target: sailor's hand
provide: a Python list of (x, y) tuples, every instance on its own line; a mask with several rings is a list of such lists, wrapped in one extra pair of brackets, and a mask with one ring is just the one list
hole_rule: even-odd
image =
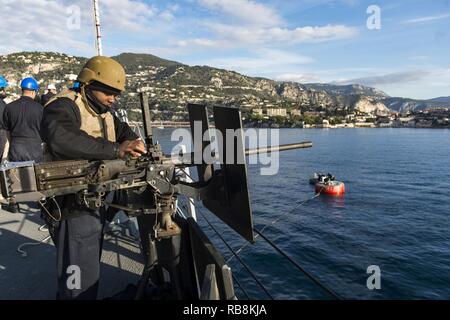
[(132, 156), (133, 157), (138, 157), (143, 154), (147, 153), (146, 147), (141, 139), (137, 139), (130, 141), (130, 140), (122, 142), (119, 147), (119, 157), (120, 159), (124, 159), (128, 154)]

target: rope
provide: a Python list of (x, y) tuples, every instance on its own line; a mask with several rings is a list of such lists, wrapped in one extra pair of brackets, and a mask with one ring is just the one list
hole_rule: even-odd
[[(238, 287), (242, 292), (248, 300), (251, 300), (249, 295), (243, 287), (237, 277), (233, 274), (232, 275), (233, 280), (237, 285)], [(186, 217), (185, 215), (179, 206), (177, 206), (177, 211), (178, 213), (181, 217), (186, 219)], [(183, 209), (187, 211), (187, 206), (184, 204), (182, 207)], [(197, 206), (196, 209), (198, 209)], [(202, 215), (203, 217), (203, 214)]]
[(43, 244), (48, 241), (51, 237), (50, 235), (46, 237), (38, 242), (27, 242), (22, 244), (17, 248), (17, 252), (20, 253), (23, 258), (27, 257), (28, 255), (26, 251), (22, 250), (23, 247), (28, 246), (34, 246)]
[[(25, 258), (28, 255), (27, 252), (22, 249), (23, 247), (28, 246), (32, 246), (43, 244), (48, 241), (51, 237), (50, 235), (37, 242), (27, 242), (23, 243), (17, 247), (17, 252), (21, 254), (21, 257)], [(48, 228), (47, 228), (46, 224), (42, 224), (44, 225), (39, 226), (38, 231), (43, 232), (48, 232)]]
[(330, 289), (328, 288), (324, 285), (316, 278), (311, 274), (301, 267), (296, 261), (291, 258), (284, 252), (274, 243), (265, 236), (260, 231), (255, 228), (252, 229), (259, 235), (278, 252), (284, 257), (290, 261), (296, 268), (304, 274), (310, 279), (317, 285), (325, 291), (336, 299), (338, 300), (342, 300), (342, 297), (341, 297)]
[[(265, 225), (260, 231), (253, 227), (253, 230), (258, 234), (255, 236), (255, 240), (259, 235), (270, 245), (278, 252), (287, 259), (300, 271), (304, 274), (310, 279), (317, 285), (333, 297), (338, 300), (342, 300), (343, 298), (333, 291), (324, 285), (316, 278), (299, 265), (296, 261), (291, 258), (284, 252), (279, 248), (269, 239), (261, 233), (270, 226), (273, 225), (286, 215), (291, 213), (299, 207), (304, 204), (320, 196), (322, 189), (311, 198), (305, 200), (300, 202), (289, 211), (281, 215), (270, 223)], [(239, 249), (227, 260), (227, 264), (235, 256), (245, 248), (249, 243), (247, 242)]]
[[(270, 226), (273, 225), (280, 220), (280, 219), (288, 214), (290, 214), (299, 207), (308, 202), (320, 196), (322, 190), (321, 190), (311, 198), (299, 202), (289, 211), (288, 211), (281, 215), (270, 223), (266, 224), (261, 230), (261, 232), (262, 232)], [(236, 254), (239, 254), (243, 249), (249, 245), (249, 242), (246, 242), (243, 246), (236, 251)], [(232, 260), (233, 256), (232, 256), (226, 260), (227, 263)], [(258, 233), (255, 237), (255, 241), (258, 238), (259, 234)]]
[[(278, 222), (281, 218), (291, 213), (299, 207), (304, 204), (320, 196), (320, 195), (323, 190), (323, 188), (312, 197), (308, 199), (299, 202), (290, 210), (282, 214), (271, 222), (267, 224), (260, 230), (253, 228), (253, 231), (257, 233), (255, 239), (260, 236), (279, 253), (289, 261), (301, 272), (326, 292), (338, 300), (342, 300), (343, 298), (333, 291), (324, 285), (316, 278), (299, 265), (296, 261), (291, 258), (274, 243), (269, 239), (262, 234), (264, 230)], [(231, 248), (226, 241), (220, 234), (211, 224), (199, 208), (196, 205), (196, 208), (214, 231), (225, 244), (229, 249), (232, 253), (232, 256), (225, 261), (228, 263), (235, 257), (244, 265), (249, 272), (263, 289), (267, 293), (263, 285), (256, 279), (251, 271), (247, 269), (238, 255), (250, 242), (247, 242), (240, 248), (236, 251)], [(185, 174), (189, 176), (183, 169), (181, 169)]]
[(60, 207), (58, 203), (55, 199), (55, 197), (51, 197), (51, 198), (54, 202), (55, 203), (58, 210), (59, 216), (59, 218), (55, 218), (48, 210), (45, 206), (46, 202), (46, 199), (39, 200), (38, 202), (41, 206), (46, 212), (48, 216), (56, 222), (60, 222), (62, 217), (62, 213)]
[(196, 209), (202, 216), (208, 224), (213, 231), (215, 232), (228, 248), (236, 257), (238, 260), (242, 265), (248, 272), (256, 282), (271, 300), (274, 300), (273, 296), (269, 293), (262, 283), (258, 280), (254, 274), (246, 264), (242, 261), (240, 257), (238, 257), (234, 251), (220, 234), (212, 225), (200, 209), (196, 207)]

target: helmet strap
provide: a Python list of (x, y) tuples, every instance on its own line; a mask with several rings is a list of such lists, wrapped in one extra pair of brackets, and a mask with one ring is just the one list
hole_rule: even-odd
[(97, 115), (102, 114), (108, 111), (110, 109), (109, 108), (98, 101), (92, 93), (88, 85), (83, 85), (81, 88), (81, 95), (84, 103), (89, 107), (88, 109)]

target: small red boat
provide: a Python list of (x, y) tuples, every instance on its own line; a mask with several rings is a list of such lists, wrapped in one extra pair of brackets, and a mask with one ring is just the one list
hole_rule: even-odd
[(343, 182), (335, 180), (335, 177), (330, 174), (321, 174), (315, 173), (313, 178), (310, 179), (310, 183), (315, 185), (315, 192), (317, 193), (335, 196), (339, 196), (345, 194), (345, 185)]
[(323, 183), (318, 181), (315, 185), (315, 192), (317, 193), (335, 196), (339, 196), (344, 194), (345, 192), (345, 185), (343, 182), (337, 181), (331, 181)]

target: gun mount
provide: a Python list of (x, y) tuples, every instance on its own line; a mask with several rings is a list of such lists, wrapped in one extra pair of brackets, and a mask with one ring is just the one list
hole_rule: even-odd
[[(196, 135), (195, 121), (202, 123), (201, 129), (202, 143), (198, 144), (194, 141), (194, 152), (190, 154), (189, 161), (182, 155), (164, 155), (159, 144), (153, 141), (148, 97), (141, 92), (141, 103), (144, 125), (147, 154), (137, 158), (96, 161), (77, 160), (71, 161), (59, 161), (37, 164), (31, 162), (9, 163), (0, 167), (0, 185), (2, 196), (11, 203), (17, 203), (29, 201), (39, 201), (44, 209), (49, 199), (57, 202), (57, 197), (76, 193), (78, 203), (92, 209), (102, 209), (105, 205), (125, 211), (130, 215), (138, 217), (143, 253), (146, 259), (146, 266), (139, 285), (138, 295), (142, 297), (149, 280), (160, 286), (168, 282), (163, 270), (168, 272), (173, 296), (177, 298), (192, 297), (200, 298), (201, 294), (199, 286), (204, 279), (215, 279), (219, 294), (218, 298), (227, 299), (233, 297), (230, 271), (219, 254), (212, 249), (208, 239), (192, 219), (176, 219), (177, 197), (183, 195), (193, 199), (202, 201), (204, 206), (240, 235), (250, 242), (254, 242), (252, 214), (247, 179), (247, 169), (245, 161), (241, 163), (236, 161), (220, 163), (220, 169), (202, 159), (196, 159), (196, 154), (202, 155), (211, 142), (208, 132), (209, 127), (207, 109), (205, 105), (188, 104), (192, 136)], [(223, 150), (222, 159), (226, 159), (227, 153), (232, 152), (235, 160), (253, 154), (311, 147), (312, 142), (245, 150), (242, 135), (236, 138), (234, 146), (230, 147), (222, 141), (219, 150)], [(243, 131), (240, 110), (233, 108), (216, 106), (214, 110), (215, 126), (224, 136), (227, 129)], [(180, 265), (190, 265), (191, 283), (196, 283), (196, 289), (192, 291), (192, 285), (188, 286), (180, 273)], [(118, 190), (124, 194), (124, 200), (120, 204), (107, 202), (107, 193)], [(184, 171), (185, 167), (197, 167), (198, 181), (186, 182)], [(211, 270), (215, 270), (215, 276), (211, 276)]]

